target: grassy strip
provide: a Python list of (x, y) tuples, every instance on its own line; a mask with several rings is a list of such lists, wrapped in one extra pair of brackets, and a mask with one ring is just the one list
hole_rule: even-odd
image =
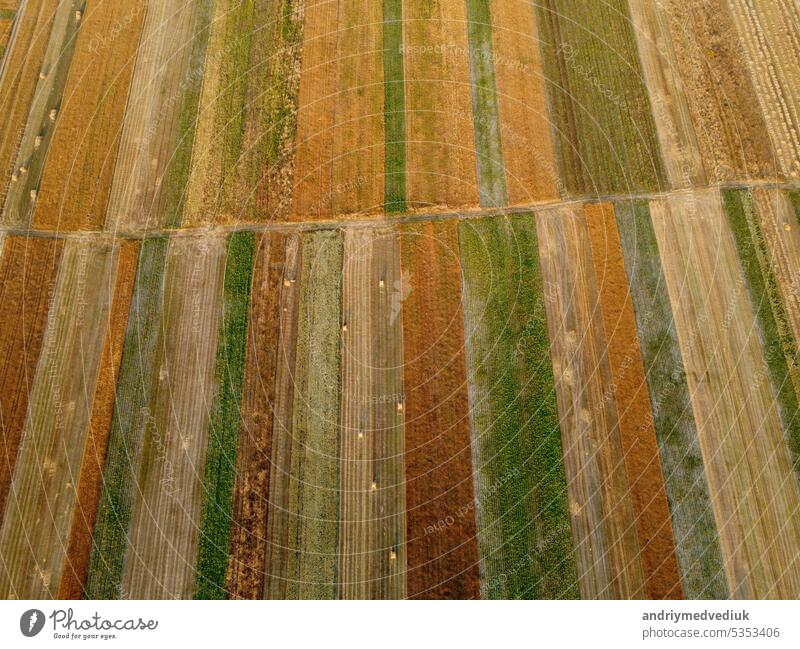
[(87, 599), (114, 599), (122, 596), (121, 585), (124, 561), (128, 546), (128, 535), (136, 501), (138, 469), (141, 459), (142, 443), (147, 427), (154, 425), (150, 412), (152, 395), (158, 382), (157, 368), (161, 335), (163, 300), (163, 280), (168, 240), (165, 236), (145, 240), (142, 245), (126, 334), (104, 472), (104, 482), (97, 515), (85, 595)]
[(676, 541), (676, 547), (686, 596), (690, 599), (705, 598), (723, 599), (728, 597), (721, 552), (692, 409), (684, 367), (657, 244), (646, 202), (620, 203), (615, 206), (618, 226), (650, 396), (654, 422)]
[(800, 384), (800, 368), (798, 364), (798, 348), (786, 313), (777, 279), (772, 271), (769, 252), (760, 223), (755, 202), (749, 190), (723, 190), (724, 206), (734, 237), (752, 305), (759, 325), (762, 344), (772, 384), (775, 390), (795, 473), (800, 477), (800, 406), (795, 386)]
[(384, 27), (383, 31), (384, 49), (383, 55), (384, 67), (384, 90), (385, 102), (384, 117), (385, 139), (385, 210), (388, 214), (406, 211), (406, 140), (404, 71), (403, 50), (402, 0), (384, 0)]
[(179, 227), (181, 223), (186, 187), (189, 176), (197, 121), (211, 20), (213, 12), (213, 0), (198, 0), (192, 36), (192, 47), (185, 77), (181, 83), (182, 99), (178, 114), (178, 126), (176, 132), (176, 141), (169, 167), (165, 175), (163, 192), (165, 199), (164, 225), (168, 228)]
[[(531, 215), (465, 221), (458, 226), (465, 294), (465, 313), (474, 438), (477, 448), (478, 498), (480, 549), (486, 570), (482, 591), (490, 598), (514, 599), (521, 598), (553, 599), (579, 597), (561, 442), (545, 314), (536, 233)], [(486, 536), (498, 537), (499, 547), (492, 547), (485, 542)]]
[(500, 131), (500, 120), (496, 86), (492, 37), (490, 0), (467, 0), (468, 36), (472, 91), (473, 115), (477, 161), (480, 202), (482, 207), (505, 207), (508, 203), (502, 145)]
[(571, 0), (545, 0), (535, 3), (551, 112), (556, 122), (555, 130), (560, 167), (568, 192), (579, 195), (606, 194), (636, 190), (656, 190), (666, 186), (666, 178), (647, 92), (637, 54), (637, 47), (626, 0), (610, 0), (602, 5)]
[(238, 437), (241, 423), (241, 402), (255, 237), (254, 233), (240, 232), (232, 235), (229, 244), (225, 275), (223, 312), (214, 378), (216, 386), (214, 400), (211, 407), (209, 437), (205, 463), (204, 493), (199, 545), (196, 599), (224, 599), (226, 595), (225, 581), (231, 525)]
[(16, 14), (16, 11), (12, 9), (0, 9), (0, 20), (13, 20)]
[(789, 197), (794, 209), (798, 224), (800, 227), (800, 191), (793, 191), (789, 193)]
[(341, 294), (343, 243), (341, 234), (332, 230), (307, 234), (303, 240), (299, 321), (295, 375), (294, 411), (292, 433), (292, 461), (289, 503), (289, 546), (287, 599), (330, 599), (335, 597), (338, 542), (339, 441)]

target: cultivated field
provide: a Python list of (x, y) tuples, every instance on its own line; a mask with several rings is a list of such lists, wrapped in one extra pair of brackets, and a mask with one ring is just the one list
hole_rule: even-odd
[(0, 0), (0, 598), (356, 599), (799, 598), (800, 589), (800, 14), (793, 0), (687, 0), (579, 2), (572, 0), (162, 0)]

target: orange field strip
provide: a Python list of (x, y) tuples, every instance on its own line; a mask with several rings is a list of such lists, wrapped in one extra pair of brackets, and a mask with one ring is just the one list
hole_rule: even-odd
[(108, 439), (114, 409), (116, 388), (126, 328), (136, 272), (140, 246), (138, 242), (127, 241), (119, 244), (116, 277), (101, 360), (98, 379), (91, 407), (91, 417), (77, 487), (77, 500), (73, 513), (64, 566), (57, 595), (58, 599), (81, 599), (88, 571), (94, 525), (102, 485)]
[(17, 460), (17, 453), (27, 413), (29, 396), (55, 286), (55, 280), (64, 244), (60, 241), (7, 236), (4, 242), (0, 264), (0, 303), (2, 310), (0, 321), (0, 424), (2, 430), (2, 455), (0, 459), (0, 522), (4, 516), (6, 500)]
[(745, 56), (779, 164), (785, 177), (795, 179), (800, 178), (800, 7), (795, 0), (728, 0), (733, 18)]
[(649, 93), (650, 102), (668, 179), (672, 188), (687, 188), (705, 185), (705, 174), (690, 113), (686, 90), (679, 76), (673, 73), (676, 68), (676, 53), (669, 31), (669, 22), (663, 7), (657, 2), (630, 2), (629, 5), (643, 73)]
[[(105, 0), (88, 0), (86, 6), (64, 95), (36, 203), (33, 219), (34, 227), (46, 230), (75, 230), (99, 228), (103, 225), (119, 143), (119, 138), (146, 7)], [(117, 34), (109, 44), (110, 34)]]
[(413, 209), (436, 209), (478, 205), (479, 201), (470, 82), (465, 2), (458, 0), (443, 0), (434, 4), (424, 0), (403, 0), (407, 143), (407, 205)]
[(800, 345), (800, 228), (788, 196), (782, 191), (756, 189), (753, 193), (757, 204), (762, 228), (772, 264), (773, 271), (777, 279), (794, 339)]
[(130, 86), (130, 92), (119, 137), (119, 145), (105, 225), (108, 230), (135, 230), (161, 227), (163, 215), (162, 185), (175, 151), (175, 134), (178, 124), (184, 78), (192, 44), (192, 27), (199, 3), (182, 0), (163, 0), (148, 5)]
[(492, 17), (494, 63), (500, 118), (500, 130), (507, 181), (508, 200), (511, 206), (558, 198), (561, 183), (550, 128), (535, 12), (532, 5), (525, 0), (507, 0), (493, 3), (491, 7)]
[(345, 234), (342, 321), (347, 328), (342, 335), (342, 407), (338, 593), (340, 599), (403, 599), (405, 595), (405, 499), (403, 461), (403, 416), (397, 405), (402, 403), (402, 293), (399, 241), (394, 231), (388, 230), (352, 230)]
[(645, 595), (651, 599), (674, 599), (683, 597), (683, 591), (668, 503), (645, 373), (613, 205), (609, 204), (586, 205), (585, 212), (609, 360), (614, 396), (619, 419), (619, 428), (644, 575)]
[(55, 597), (58, 593), (77, 495), (77, 487), (92, 408), (91, 397), (95, 391), (113, 291), (117, 259), (113, 245), (86, 240), (66, 243), (57, 279), (54, 299), (31, 392), (29, 410), (0, 534), (0, 553), (4, 558), (4, 570), (0, 575), (0, 598), (38, 599)]
[(406, 479), (407, 571), (407, 597), (412, 598), (440, 598), (477, 599), (480, 595), (470, 427), (459, 253), (455, 222), (445, 222), (405, 226), (401, 234), (401, 246), (403, 313), (403, 354)]
[(272, 473), (271, 456), (276, 403), (276, 370), (279, 362), (280, 308), (281, 285), (283, 277), (287, 236), (280, 233), (262, 235), (258, 241), (254, 267), (247, 341), (246, 361), (242, 400), (242, 420), (238, 450), (229, 564), (226, 583), (230, 599), (261, 599), (264, 591), (268, 500), (270, 480)]
[(383, 12), (381, 3), (365, 3), (358, 0), (316, 0), (308, 3), (305, 9), (305, 36), (300, 87), (293, 213), (296, 218), (326, 217), (335, 214), (363, 214), (381, 211), (383, 207), (384, 141), (383, 35)]
[(731, 595), (737, 598), (793, 598), (800, 590), (800, 496), (793, 473), (756, 327), (731, 232), (724, 217), (719, 192), (708, 190), (652, 202), (651, 212), (686, 369), (689, 388)]
[(129, 547), (124, 569), (123, 592), (127, 597), (139, 599), (190, 598), (194, 595), (196, 565), (204, 474), (203, 470), (208, 431), (208, 417), (212, 396), (214, 367), (222, 306), (222, 292), (226, 253), (226, 240), (218, 237), (173, 239), (167, 252), (163, 329), (164, 351), (158, 370), (158, 389), (151, 422), (146, 431), (138, 482), (139, 495), (131, 526)]
[(613, 382), (610, 364), (605, 351), (605, 338), (586, 222), (582, 209), (576, 207), (547, 210), (536, 216), (540, 257), (547, 301), (546, 310), (561, 430), (580, 591), (584, 599), (608, 598), (619, 599), (640, 598), (645, 596), (643, 571), (619, 426), (617, 411), (610, 388)]

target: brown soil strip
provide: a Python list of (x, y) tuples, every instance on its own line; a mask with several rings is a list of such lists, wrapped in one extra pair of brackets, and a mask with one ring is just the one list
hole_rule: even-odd
[(656, 129), (670, 186), (674, 188), (686, 188), (706, 185), (705, 175), (691, 118), (688, 100), (683, 83), (676, 73), (677, 67), (675, 50), (669, 32), (668, 16), (659, 2), (631, 2), (629, 5), (643, 73), (648, 90)]
[(744, 53), (738, 40), (727, 0), (709, 0), (688, 4), (683, 0), (662, 0), (660, 4), (665, 12), (675, 56), (674, 74), (685, 90), (707, 181), (714, 183), (746, 178), (775, 178), (779, 172), (755, 89), (748, 75)]
[(800, 593), (800, 558), (795, 549), (800, 546), (800, 496), (794, 479), (757, 330), (731, 233), (724, 216), (718, 191), (708, 190), (652, 202), (651, 211), (685, 365), (691, 397), (730, 589), (734, 598), (788, 598)]
[(794, 179), (800, 178), (800, 8), (795, 0), (728, 0), (732, 15), (744, 50), (745, 56), (779, 164), (785, 176)]
[(342, 414), (338, 594), (340, 599), (403, 599), (405, 595), (405, 506), (402, 413), (397, 406), (403, 402), (402, 365), (403, 360), (401, 319), (402, 289), (399, 240), (393, 230), (349, 230), (345, 235), (342, 320)]
[(15, 467), (18, 449), (27, 412), (28, 400), (54, 290), (56, 274), (64, 244), (60, 241), (12, 236), (5, 238), (0, 265), (0, 302), (3, 306), (3, 317), (0, 321), (0, 424), (3, 440), (0, 461), (0, 521), (5, 511), (5, 504)]
[(91, 418), (77, 488), (77, 501), (73, 515), (64, 566), (57, 595), (58, 599), (80, 599), (83, 595), (89, 564), (94, 524), (103, 481), (103, 470), (115, 400), (116, 388), (128, 316), (136, 273), (140, 244), (131, 240), (120, 244), (118, 255), (115, 286), (108, 320), (98, 379), (91, 408)]
[(130, 87), (130, 94), (125, 111), (106, 220), (106, 228), (113, 231), (147, 229), (162, 226), (164, 198), (161, 190), (164, 177), (173, 161), (176, 144), (175, 139), (183, 94), (186, 88), (184, 80), (191, 53), (195, 15), (200, 10), (199, 4), (180, 0), (163, 0), (148, 5)]
[(291, 468), (291, 442), (295, 381), (294, 377), (299, 308), (301, 253), (300, 236), (295, 234), (287, 241), (280, 298), (278, 350), (270, 464), (270, 477), (268, 494), (267, 541), (263, 595), (265, 599), (285, 599), (287, 588), (289, 530), (288, 515), (289, 487)]
[(91, 413), (91, 398), (95, 391), (114, 284), (117, 257), (112, 244), (83, 239), (66, 243), (57, 279), (54, 299), (31, 392), (29, 411), (0, 535), (0, 556), (4, 557), (5, 569), (0, 576), (0, 598), (51, 599), (58, 593), (77, 495), (77, 487)]
[(0, 128), (0, 204), (4, 203), (7, 184), (11, 178), (18, 148), (23, 136), (28, 115), (47, 47), (54, 14), (60, 0), (28, 0), (22, 12), (18, 17), (20, 21), (14, 42), (7, 53), (0, 85), (0, 114), (3, 118)]
[(403, 0), (407, 131), (407, 203), (410, 209), (448, 208), (479, 205), (466, 20), (466, 4), (461, 0), (445, 0), (435, 3), (424, 0)]
[(137, 485), (140, 493), (131, 527), (129, 552), (126, 558), (123, 591), (127, 597), (136, 599), (191, 598), (195, 590), (197, 556), (209, 409), (211, 404), (226, 254), (225, 238), (172, 238), (168, 249), (164, 301), (165, 306), (163, 325), (164, 354), (159, 367), (157, 394), (150, 424), (146, 430)]
[(586, 205), (585, 211), (603, 323), (618, 415), (620, 436), (630, 488), (630, 494), (644, 574), (646, 597), (650, 599), (674, 599), (684, 597), (668, 503), (648, 390), (622, 252), (613, 206), (609, 204)]
[(260, 236), (255, 259), (247, 340), (246, 364), (242, 400), (242, 424), (239, 441), (229, 563), (226, 583), (230, 599), (260, 599), (264, 593), (268, 497), (271, 473), (272, 440), (276, 402), (276, 374), (279, 352), (281, 283), (283, 278), (285, 253), (288, 236), (281, 233)]
[(405, 401), (402, 405), (405, 422), (407, 556), (407, 597), (412, 598), (451, 599), (477, 599), (480, 595), (469, 412), (459, 254), (455, 222), (408, 225), (402, 229), (401, 247), (403, 279), (401, 284)]
[(144, 17), (146, 5), (96, 0), (87, 1), (61, 108), (40, 187), (33, 218), (34, 227), (45, 230), (99, 229), (103, 224), (119, 142), (119, 138)]
[(524, 0), (508, 0), (491, 4), (493, 39), (494, 66), (500, 115), (500, 129), (507, 180), (508, 197), (510, 205), (527, 204), (539, 201), (555, 199), (559, 195), (561, 182), (554, 152), (538, 38), (538, 29), (533, 5)]
[(635, 520), (612, 386), (613, 381), (602, 320), (598, 313), (599, 301), (586, 222), (582, 209), (576, 206), (547, 210), (537, 216), (541, 263), (547, 301), (546, 310), (561, 429), (580, 590), (584, 599), (608, 598), (617, 599), (643, 598), (646, 594)]

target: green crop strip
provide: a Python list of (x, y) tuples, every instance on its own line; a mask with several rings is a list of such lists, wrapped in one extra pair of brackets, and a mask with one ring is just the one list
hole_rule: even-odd
[(473, 117), (477, 159), (480, 200), (481, 207), (505, 207), (508, 202), (503, 155), (500, 131), (500, 120), (497, 96), (492, 37), (490, 0), (467, 0), (468, 37), (472, 92)]
[(168, 240), (164, 237), (145, 239), (142, 244), (117, 386), (115, 408), (110, 432), (103, 484), (93, 538), (93, 544), (85, 595), (87, 599), (116, 599), (122, 596), (121, 584), (125, 557), (128, 547), (128, 535), (136, 501), (138, 468), (141, 464), (143, 440), (148, 427), (153, 425), (150, 414), (151, 398), (156, 389), (158, 378), (157, 366), (162, 335), (163, 283)]
[(323, 231), (305, 235), (303, 242), (299, 318), (296, 350), (295, 386), (292, 430), (283, 434), (291, 434), (291, 481), (289, 487), (289, 543), (287, 599), (330, 599), (335, 597), (338, 542), (339, 437), (341, 296), (341, 282), (343, 258), (343, 240), (340, 232)]
[(385, 181), (384, 194), (385, 210), (388, 214), (406, 211), (406, 136), (403, 41), (402, 0), (384, 0), (383, 9), (384, 14), (383, 37), (384, 91), (385, 167)]
[(233, 233), (230, 239), (225, 273), (223, 313), (214, 375), (216, 389), (211, 409), (204, 481), (204, 493), (198, 559), (196, 597), (200, 599), (222, 599), (226, 597), (225, 582), (232, 515), (237, 446), (241, 420), (241, 398), (246, 355), (246, 344), (255, 240), (254, 233)]
[(795, 473), (800, 480), (800, 406), (798, 402), (798, 388), (800, 384), (800, 370), (798, 350), (785, 309), (777, 279), (772, 271), (769, 252), (760, 223), (755, 202), (749, 190), (723, 190), (724, 205), (734, 237), (749, 295), (759, 326), (764, 354), (773, 388), (776, 394)]
[(789, 197), (794, 209), (798, 224), (800, 227), (800, 192), (796, 191), (789, 192)]
[(579, 598), (553, 374), (550, 357), (536, 234), (532, 214), (462, 222), (458, 227), (465, 297), (465, 323), (473, 435), (477, 455), (480, 551), (486, 571), (482, 590), (488, 598)]
[(193, 37), (187, 73), (181, 84), (181, 89), (183, 93), (178, 114), (178, 123), (175, 147), (164, 183), (164, 198), (165, 204), (164, 225), (168, 228), (178, 228), (181, 223), (185, 192), (190, 170), (199, 106), (213, 7), (213, 0), (199, 0), (196, 4), (196, 15), (192, 33)]
[(0, 9), (0, 20), (13, 20), (16, 14), (16, 11), (12, 9)]
[(726, 599), (728, 594), (720, 546), (691, 404), (688, 385), (655, 235), (652, 226), (648, 204), (644, 202), (615, 204), (618, 226), (646, 376), (676, 542), (677, 551), (686, 596), (691, 599), (709, 598)]
[(540, 29), (541, 47), (551, 113), (556, 123), (555, 131), (560, 168), (568, 191), (574, 195), (625, 193), (635, 190), (657, 191), (667, 184), (647, 91), (638, 59), (638, 51), (626, 0), (608, 0), (600, 12), (595, 3), (570, 0), (543, 0), (536, 3), (537, 21)]

